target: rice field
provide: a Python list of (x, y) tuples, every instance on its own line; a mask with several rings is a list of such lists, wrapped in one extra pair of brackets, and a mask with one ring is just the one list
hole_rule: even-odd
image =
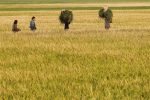
[[(70, 27), (70, 30), (66, 31), (63, 30), (63, 25), (60, 24), (58, 18), (60, 11), (56, 10), (46, 11), (4, 11), (0, 12), (0, 20), (1, 24), (0, 29), (0, 100), (149, 100), (150, 98), (150, 16), (150, 9), (145, 10), (113, 10), (114, 14), (113, 22), (109, 31), (104, 30), (104, 21), (98, 18), (98, 10), (74, 10), (74, 20)], [(32, 16), (36, 16), (36, 21), (38, 30), (32, 33), (29, 29), (29, 22)], [(12, 22), (17, 18), (19, 22), (19, 27), (23, 31), (16, 33), (11, 32)]]

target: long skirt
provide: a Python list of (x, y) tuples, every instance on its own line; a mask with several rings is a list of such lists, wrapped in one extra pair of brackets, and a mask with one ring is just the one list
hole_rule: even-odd
[(109, 29), (110, 27), (110, 22), (109, 21), (105, 19), (105, 29)]

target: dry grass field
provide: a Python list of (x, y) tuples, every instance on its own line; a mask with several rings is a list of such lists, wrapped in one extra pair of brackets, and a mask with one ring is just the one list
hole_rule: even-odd
[[(60, 24), (58, 18), (60, 11), (52, 11), (6, 11), (0, 12), (0, 24), (1, 22), (0, 31), (0, 100), (149, 100), (150, 98), (150, 10), (114, 10), (114, 19), (110, 30), (106, 31), (104, 28), (104, 22), (98, 18), (98, 10), (74, 10), (74, 20), (70, 27), (70, 30), (66, 31), (63, 30), (63, 25)], [(39, 29), (35, 32), (31, 32), (29, 29), (29, 21), (32, 16), (36, 16), (37, 28)], [(16, 33), (12, 33), (11, 29), (14, 18), (19, 20), (19, 27), (23, 31)]]

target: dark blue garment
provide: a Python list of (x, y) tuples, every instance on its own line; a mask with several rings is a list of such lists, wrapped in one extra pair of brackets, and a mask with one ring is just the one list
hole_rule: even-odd
[(32, 20), (30, 23), (30, 29), (32, 30), (36, 30), (36, 26), (35, 21)]

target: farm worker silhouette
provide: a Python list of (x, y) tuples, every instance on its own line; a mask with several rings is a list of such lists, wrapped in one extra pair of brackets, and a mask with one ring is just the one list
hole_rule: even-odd
[(22, 30), (17, 27), (18, 21), (19, 20), (14, 20), (13, 26), (12, 27), (12, 31), (14, 32), (18, 32)]
[[(105, 29), (109, 30), (108, 29), (110, 28), (110, 20), (106, 18), (105, 19)], [(108, 6), (106, 5), (102, 8), (104, 8), (104, 12), (107, 12), (108, 8)]]
[(33, 32), (34, 31), (38, 28), (36, 28), (35, 17), (33, 16), (30, 22), (30, 28)]

